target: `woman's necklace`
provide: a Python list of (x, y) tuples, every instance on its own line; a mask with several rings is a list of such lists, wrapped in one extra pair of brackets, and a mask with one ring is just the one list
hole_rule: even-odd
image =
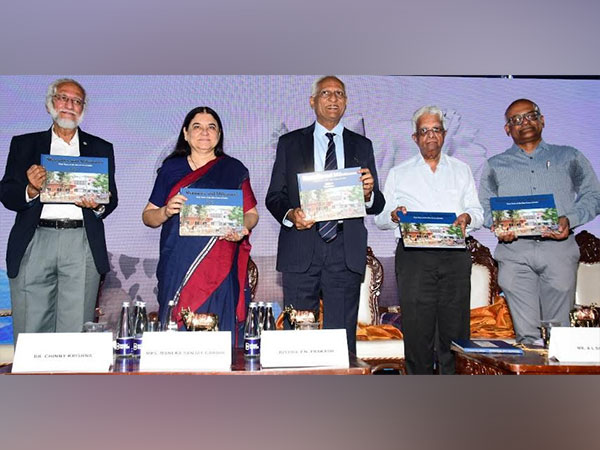
[(198, 169), (198, 167), (194, 161), (193, 160), (191, 156), (192, 155), (188, 155), (188, 160), (194, 171)]

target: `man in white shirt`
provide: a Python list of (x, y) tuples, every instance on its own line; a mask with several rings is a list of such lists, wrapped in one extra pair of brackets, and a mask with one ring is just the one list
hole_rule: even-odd
[(434, 343), (437, 330), (438, 338), (436, 345), (440, 374), (455, 374), (455, 362), (449, 346), (452, 340), (469, 338), (470, 310), (470, 287), (471, 259), (466, 249), (433, 249), (405, 248), (402, 242), (398, 214), (404, 214), (408, 211), (437, 212), (451, 212), (457, 214), (455, 225), (460, 226), (464, 234), (481, 226), (483, 221), (483, 210), (479, 202), (472, 174), (468, 165), (442, 152), (446, 130), (444, 113), (437, 106), (424, 106), (413, 114), (413, 139), (420, 150), (418, 154), (390, 170), (384, 188), (385, 208), (374, 220), (379, 229), (394, 230), (397, 243), (395, 263), (405, 345), (406, 370), (410, 374), (432, 374), (434, 365)]
[[(112, 144), (78, 129), (85, 112), (87, 98), (84, 88), (73, 79), (58, 79), (49, 86), (46, 97), (46, 108), (54, 123), (50, 130), (13, 137), (4, 176), (0, 182), (0, 199), (6, 208), (16, 212), (16, 219), (8, 240), (6, 261), (10, 285), (15, 343), (20, 332), (80, 332), (84, 322), (93, 320), (100, 275), (110, 271), (104, 233), (103, 221), (117, 206), (117, 191), (114, 178), (114, 156)], [(42, 154), (108, 158), (110, 202), (106, 205), (99, 205), (94, 198), (84, 198), (76, 204), (41, 204), (39, 195), (46, 178), (46, 170), (40, 164)]]

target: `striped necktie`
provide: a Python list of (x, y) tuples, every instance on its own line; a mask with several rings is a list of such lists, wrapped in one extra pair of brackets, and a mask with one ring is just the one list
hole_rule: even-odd
[[(330, 242), (336, 238), (337, 234), (337, 227), (338, 221), (334, 220), (331, 221), (318, 222), (318, 232), (325, 242)], [(336, 170), (337, 168), (336, 147), (333, 139), (335, 135), (334, 133), (326, 133), (326, 135), (329, 140), (325, 161), (324, 170)]]

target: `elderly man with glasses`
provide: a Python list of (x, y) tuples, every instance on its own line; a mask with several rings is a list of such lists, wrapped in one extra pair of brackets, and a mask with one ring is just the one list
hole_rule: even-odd
[[(439, 374), (455, 374), (455, 362), (450, 346), (452, 339), (469, 339), (470, 315), (470, 287), (471, 259), (466, 249), (404, 248), (398, 215), (409, 212), (444, 212), (456, 214), (455, 226), (460, 226), (463, 235), (480, 227), (483, 221), (483, 211), (479, 202), (472, 173), (468, 165), (442, 152), (446, 131), (445, 116), (437, 106), (425, 106), (416, 111), (412, 117), (413, 131), (412, 137), (419, 149), (419, 153), (390, 170), (384, 188), (386, 207), (375, 219), (376, 226), (384, 230), (393, 230), (397, 241), (395, 264), (405, 346), (406, 371), (410, 374), (432, 374), (434, 370), (434, 346), (437, 350)], [(436, 346), (435, 337), (437, 332), (438, 337)]]
[[(16, 212), (16, 219), (8, 240), (6, 261), (10, 286), (15, 344), (20, 332), (79, 332), (84, 322), (93, 320), (100, 276), (110, 270), (105, 240), (103, 220), (117, 207), (117, 192), (114, 176), (114, 157), (112, 144), (79, 129), (87, 104), (86, 92), (79, 82), (71, 79), (58, 79), (49, 86), (46, 97), (46, 108), (53, 121), (51, 128), (46, 131), (16, 136), (12, 139), (4, 176), (0, 183), (0, 198), (5, 207)], [(53, 204), (40, 202), (40, 192), (46, 180), (46, 170), (41, 164), (41, 154), (69, 156), (107, 157), (110, 198), (108, 205), (99, 205), (93, 197), (86, 197), (74, 204)]]
[(540, 237), (518, 237), (511, 233), (498, 234), (499, 241), (494, 255), (499, 265), (499, 284), (505, 294), (511, 313), (518, 343), (526, 344), (541, 344), (540, 331), (541, 321), (559, 322), (563, 326), (569, 326), (569, 312), (574, 302), (579, 252), (572, 229), (594, 219), (600, 211), (600, 184), (588, 160), (574, 147), (548, 144), (541, 138), (545, 120), (537, 104), (527, 99), (518, 99), (511, 103), (505, 111), (505, 133), (513, 139), (513, 145), (503, 153), (494, 156), (487, 161), (481, 178), (479, 196), (485, 212), (484, 226), (494, 229), (489, 198), (500, 196), (519, 196), (543, 194), (553, 194), (558, 214), (558, 231), (545, 233)]
[(277, 270), (281, 272), (285, 306), (292, 304), (297, 309), (319, 309), (319, 298), (323, 299), (324, 314), (323, 323), (325, 328), (346, 328), (349, 351), (355, 353), (356, 332), (360, 286), (366, 266), (367, 231), (362, 217), (335, 221), (317, 222), (308, 220), (300, 206), (297, 174), (302, 173), (355, 167), (359, 168), (367, 214), (377, 214), (383, 209), (385, 201), (379, 189), (372, 144), (370, 140), (345, 128), (341, 120), (346, 109), (347, 97), (344, 83), (336, 76), (323, 76), (313, 83), (310, 102), (316, 116), (316, 122), (308, 127), (290, 132), (279, 139), (276, 156), (266, 200), (266, 206), (274, 217), (281, 225), (278, 243)]

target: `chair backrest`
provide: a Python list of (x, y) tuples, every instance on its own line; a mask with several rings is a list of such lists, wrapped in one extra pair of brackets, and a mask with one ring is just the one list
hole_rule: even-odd
[(249, 256), (247, 272), (248, 276), (248, 281), (250, 289), (251, 296), (251, 300), (254, 301), (258, 282), (258, 268), (255, 262)]
[(575, 238), (580, 250), (580, 257), (577, 274), (576, 293), (575, 303), (581, 305), (600, 304), (600, 240), (590, 233), (584, 230), (577, 234)]
[(369, 325), (378, 325), (380, 321), (379, 312), (379, 298), (383, 281), (383, 268), (381, 263), (374, 255), (371, 248), (367, 246), (367, 258), (365, 276), (360, 288), (360, 292), (358, 316), (358, 323)]
[(489, 249), (480, 243), (474, 237), (468, 237), (466, 243), (472, 259), (470, 307), (472, 309), (480, 307), (487, 306), (493, 303), (495, 297), (499, 291), (497, 280), (497, 276), (498, 270), (496, 261), (493, 258)]

